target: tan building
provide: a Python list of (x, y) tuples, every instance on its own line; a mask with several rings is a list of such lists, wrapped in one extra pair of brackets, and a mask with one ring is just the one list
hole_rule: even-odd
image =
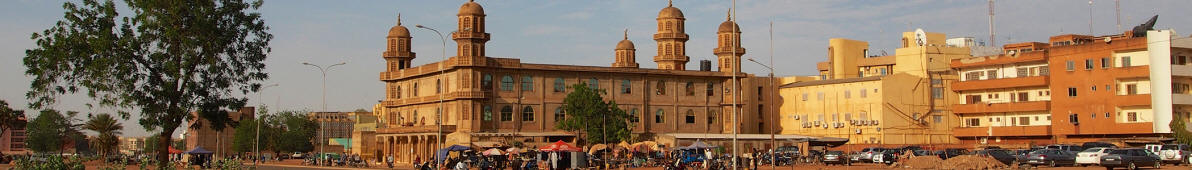
[[(189, 127), (185, 133), (186, 148), (176, 148), (182, 150), (190, 150), (196, 147), (201, 147), (207, 150), (214, 152), (214, 155), (218, 157), (234, 155), (237, 154), (231, 150), (235, 131), (234, 127), (229, 126), (220, 131), (215, 131), (207, 120), (202, 118), (198, 118), (197, 113), (191, 112), (197, 116), (186, 124)], [(228, 116), (233, 121), (252, 121), (255, 117), (255, 107), (244, 107), (237, 111), (229, 111)]]
[(358, 113), (352, 112), (312, 112), (307, 114), (307, 116), (314, 120), (320, 127), (316, 133), (313, 140), (314, 152), (322, 152), (333, 153), (348, 152), (348, 151), (344, 144), (333, 140), (343, 140), (352, 138), (353, 127), (356, 123), (354, 120), (356, 114), (372, 114), (365, 112)]
[(361, 112), (355, 112), (352, 119), (354, 124), (351, 134), (351, 146), (349, 150), (349, 153), (361, 155), (362, 159), (368, 160), (374, 158), (378, 155), (375, 135), (378, 123), (377, 113)]
[[(604, 98), (615, 101), (633, 117), (633, 133), (645, 140), (667, 139), (667, 146), (683, 145), (696, 139), (710, 138), (712, 144), (728, 144), (721, 135), (691, 135), (732, 133), (732, 79), (734, 72), (741, 80), (738, 124), (740, 133), (762, 134), (771, 132), (765, 117), (774, 117), (762, 103), (770, 101), (762, 92), (773, 91), (765, 79), (739, 72), (741, 56), (745, 54), (745, 49), (738, 46), (740, 32), (730, 20), (721, 24), (716, 34), (718, 43), (712, 52), (719, 57), (718, 70), (713, 71), (710, 61), (702, 63), (699, 70), (685, 70), (689, 58), (686, 52), (685, 18), (678, 8), (668, 5), (659, 12), (657, 33), (653, 35), (659, 49), (654, 59), (660, 68), (640, 68), (636, 61), (635, 45), (626, 38), (610, 50), (611, 67), (523, 63), (520, 59), (491, 57), (484, 50), (491, 34), (485, 32), (485, 13), (477, 2), (466, 2), (459, 10), (457, 31), (451, 36), (457, 43), (456, 55), (446, 60), (418, 66), (410, 66), (416, 54), (410, 50), (411, 38), (409, 30), (399, 23), (389, 30), (387, 49), (382, 53), (388, 68), (380, 73), (380, 80), (385, 83), (386, 98), (379, 105), (380, 128), (376, 131), (380, 157), (394, 155), (398, 163), (410, 163), (414, 158), (430, 159), (438, 140), (445, 145), (506, 145), (523, 142), (528, 148), (555, 141), (575, 142), (576, 134), (554, 128), (555, 122), (565, 117), (560, 107), (569, 90), (566, 86), (582, 83), (605, 90)], [(744, 147), (772, 147), (758, 139), (743, 139)], [(441, 120), (442, 128), (438, 129), (437, 120)]]
[[(26, 128), (23, 126), (18, 126), (7, 130), (0, 134), (0, 153), (3, 153), (5, 155), (12, 155), (27, 154), (31, 153), (31, 150), (27, 149), (25, 142), (27, 138), (26, 133)], [(27, 121), (24, 114), (18, 114), (18, 121)]]
[[(146, 139), (145, 137), (119, 137), (119, 142), (118, 151), (123, 154), (133, 155), (134, 154), (142, 153), (142, 149), (143, 149), (145, 145)], [(177, 149), (179, 148), (174, 148)]]
[(946, 46), (944, 34), (926, 32), (918, 35), (914, 32), (902, 33), (902, 45), (893, 56), (869, 56), (868, 42), (836, 38), (829, 40), (828, 61), (816, 64), (820, 74), (818, 80), (797, 80), (793, 83), (784, 84), (778, 92), (783, 100), (779, 119), (782, 123), (782, 134), (796, 134), (814, 136), (848, 138), (849, 145), (913, 145), (949, 144), (957, 141), (951, 134), (951, 129), (960, 124), (949, 108), (956, 100), (956, 94), (946, 88), (956, 79), (947, 64), (953, 58), (968, 57), (970, 50), (966, 47)]

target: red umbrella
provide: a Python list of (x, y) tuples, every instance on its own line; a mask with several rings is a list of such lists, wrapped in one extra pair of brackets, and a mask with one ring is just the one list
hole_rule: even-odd
[(176, 154), (181, 153), (184, 151), (178, 150), (176, 149), (171, 146), (172, 147), (168, 147), (168, 152), (171, 154)]
[(582, 148), (577, 147), (573, 145), (567, 144), (567, 143), (560, 140), (556, 142), (546, 146), (539, 148), (540, 151), (564, 151), (581, 152)]

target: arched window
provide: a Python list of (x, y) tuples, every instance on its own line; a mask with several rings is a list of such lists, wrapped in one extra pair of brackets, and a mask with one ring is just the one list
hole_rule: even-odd
[(483, 89), (491, 89), (492, 87), (492, 82), (493, 80), (492, 75), (488, 74), (484, 74), (482, 78), (482, 80), (481, 85)]
[(386, 123), (386, 125), (393, 126), (395, 126), (401, 121), (399, 116), (397, 112), (391, 112), (393, 111), (389, 112), (388, 119)]
[(631, 80), (625, 79), (626, 80), (622, 80), (621, 87), (622, 94), (630, 94), (632, 90), (631, 85)]
[(504, 91), (512, 91), (514, 87), (513, 88), (514, 84), (513, 79), (512, 77), (508, 75), (504, 75), (501, 79), (501, 90)]
[(716, 120), (717, 116), (717, 114), (716, 110), (709, 110), (709, 113), (707, 115), (707, 120), (708, 124), (714, 124)]
[(395, 93), (394, 96), (395, 99), (399, 99), (403, 96), (401, 96), (402, 92), (401, 94), (401, 89), (400, 85), (395, 85), (395, 89), (392, 91)]
[(415, 82), (413, 85), (413, 88), (411, 93), (413, 98), (418, 96), (418, 83)]
[(672, 44), (675, 55), (683, 55), (682, 53), (683, 49), (682, 51), (683, 48), (680, 43), (674, 43), (676, 44)]
[(634, 108), (630, 110), (629, 114), (631, 117), (629, 122), (636, 123), (640, 121), (640, 118), (638, 114), (638, 109), (636, 108)]
[(599, 88), (598, 81), (596, 78), (591, 78), (590, 80), (589, 78), (588, 84), (589, 88), (596, 89), (598, 89)]
[(492, 119), (492, 107), (489, 105), (486, 105), (482, 106), (482, 120), (487, 121), (491, 121)]
[(533, 80), (532, 76), (528, 75), (523, 75), (522, 78), (521, 85), (521, 89), (524, 91), (533, 91)]
[(666, 22), (665, 30), (668, 31), (672, 31), (673, 29), (673, 23), (669, 21)]
[(559, 77), (554, 80), (554, 92), (564, 92), (566, 87), (565, 81), (563, 78)]
[(708, 82), (706, 86), (707, 86), (705, 91), (707, 96), (713, 96), (714, 94), (714, 83), (712, 82)]
[(395, 51), (399, 51), (399, 49), (397, 47), (397, 40), (395, 39), (389, 39), (389, 49)]
[(687, 82), (685, 87), (685, 91), (687, 96), (693, 96), (695, 92), (694, 86), (695, 86), (693, 82)]
[(663, 109), (659, 109), (655, 112), (654, 117), (655, 123), (664, 123), (665, 121), (665, 112)]
[(424, 125), (425, 122), (421, 122), (425, 120), (420, 118), (418, 115), (417, 110), (413, 110), (411, 116), (412, 121), (409, 123), (414, 124)]
[(511, 106), (503, 106), (500, 111), (500, 120), (504, 122), (508, 121), (512, 121), (512, 117), (513, 111)]
[(661, 80), (660, 80), (656, 82), (656, 86), (655, 87), (656, 91), (656, 95), (666, 95), (666, 89), (665, 82)]
[(563, 108), (561, 106), (560, 108), (556, 108), (554, 115), (554, 120), (555, 122), (559, 122), (564, 121), (565, 117), (565, 112)]
[(522, 112), (523, 110), (521, 117), (522, 115), (522, 121), (534, 121), (534, 112), (532, 107), (530, 106), (524, 106)]
[(437, 79), (436, 82), (436, 94), (441, 94), (442, 90), (442, 83), (441, 79)]
[(669, 45), (662, 45), (665, 46), (665, 55), (672, 55), (673, 53), (672, 51), (673, 47)]
[(696, 117), (694, 112), (693, 111), (693, 110), (688, 109), (685, 115), (685, 123), (690, 124), (694, 124), (695, 122)]
[(464, 19), (463, 24), (465, 29), (467, 28), (471, 28), (472, 26), (471, 18), (469, 17), (464, 17)]

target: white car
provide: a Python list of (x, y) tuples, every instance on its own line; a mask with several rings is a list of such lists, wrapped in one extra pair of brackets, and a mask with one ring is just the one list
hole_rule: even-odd
[(1105, 156), (1114, 149), (1111, 148), (1097, 147), (1093, 148), (1087, 149), (1078, 153), (1075, 159), (1075, 163), (1078, 165), (1099, 165), (1101, 156)]

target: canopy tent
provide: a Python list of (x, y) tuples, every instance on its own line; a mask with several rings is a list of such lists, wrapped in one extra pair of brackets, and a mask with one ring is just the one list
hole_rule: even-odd
[(603, 144), (597, 144), (590, 147), (588, 152), (590, 153), (588, 154), (595, 154), (599, 151), (602, 150), (609, 149), (607, 145)]
[(183, 151), (176, 149), (175, 148), (171, 146), (172, 147), (168, 147), (168, 153), (171, 154), (176, 154), (183, 153)]
[(521, 153), (521, 149), (517, 148), (511, 148), (513, 147), (506, 149), (505, 152), (512, 154), (517, 154)]
[(652, 141), (642, 141), (644, 142), (640, 142), (632, 144), (628, 147), (630, 151), (637, 152), (642, 152), (655, 151), (659, 150), (657, 143)]
[(494, 148), (486, 150), (481, 154), (484, 155), (488, 156), (491, 155), (503, 155), (503, 153), (500, 149)]
[(452, 145), (450, 146), (445, 148), (439, 149), (437, 153), (436, 154), (437, 157), (436, 162), (440, 164), (442, 163), (451, 151), (463, 151), (470, 150), (471, 148), (467, 146), (457, 145)]
[(565, 151), (572, 152), (570, 151), (578, 152), (582, 152), (582, 148), (580, 148), (562, 141), (563, 140), (560, 140), (556, 142), (539, 148), (540, 151)]
[(698, 140), (694, 142), (691, 145), (682, 147), (678, 147), (675, 149), (703, 149), (716, 148), (701, 141), (698, 141)]
[(625, 149), (630, 148), (630, 144), (628, 142), (624, 141), (623, 141), (615, 146)]
[(214, 152), (207, 150), (203, 149), (202, 147), (196, 146), (195, 148), (189, 151), (184, 152), (184, 153), (189, 154), (211, 154)]

